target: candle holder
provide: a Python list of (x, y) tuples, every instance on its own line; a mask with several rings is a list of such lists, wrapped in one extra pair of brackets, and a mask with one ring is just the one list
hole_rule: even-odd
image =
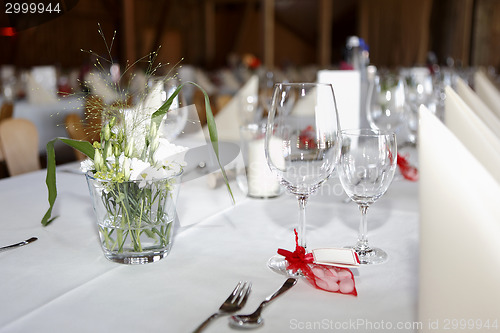
[[(240, 131), (242, 160), (236, 168), (237, 172), (236, 178), (239, 188), (250, 197), (255, 198), (271, 198), (279, 196), (283, 193), (283, 189), (280, 185), (278, 178), (271, 171), (266, 160), (264, 147), (265, 143), (265, 138), (266, 124), (250, 124), (241, 126)], [(275, 143), (280, 145), (280, 142)]]

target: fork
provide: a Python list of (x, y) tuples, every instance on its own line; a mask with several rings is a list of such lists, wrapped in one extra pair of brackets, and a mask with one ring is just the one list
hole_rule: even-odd
[(206, 328), (211, 321), (223, 315), (228, 315), (237, 311), (241, 309), (245, 304), (247, 300), (251, 290), (251, 283), (245, 281), (245, 282), (240, 281), (229, 296), (220, 307), (218, 311), (206, 319), (193, 333), (201, 332), (205, 328)]

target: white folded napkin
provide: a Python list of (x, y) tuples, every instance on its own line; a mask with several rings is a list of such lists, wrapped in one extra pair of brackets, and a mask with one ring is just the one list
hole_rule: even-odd
[(212, 95), (216, 93), (217, 89), (216, 87), (210, 80), (203, 70), (199, 69), (195, 69), (195, 75), (194, 82), (198, 84), (206, 91), (208, 95)]
[(445, 114), (446, 124), (451, 131), (462, 143), (484, 166), (496, 180), (500, 182), (500, 137), (492, 131), (469, 107), (456, 93), (450, 86), (445, 88), (446, 95), (445, 108)]
[(420, 232), (419, 301), (419, 322), (423, 323), (422, 332), (435, 332), (437, 328), (442, 330), (446, 324), (451, 325), (451, 320), (457, 320), (473, 318), (484, 322), (498, 319), (498, 298), (500, 294), (500, 259), (498, 248), (500, 241), (500, 206), (497, 201), (500, 196), (500, 184), (481, 163), (450, 130), (424, 107), (420, 108), (419, 138), (419, 176)]
[(161, 78), (156, 79), (158, 80), (153, 81), (152, 86), (150, 90), (141, 103), (140, 108), (147, 110), (147, 114), (152, 114), (162, 106), (167, 99), (167, 93), (164, 88), (164, 80)]
[(221, 88), (221, 90), (225, 91), (229, 93), (238, 91), (239, 90), (241, 85), (236, 76), (231, 69), (223, 69), (219, 71), (219, 76), (222, 83)]
[(85, 80), (87, 84), (91, 90), (92, 94), (96, 95), (101, 97), (106, 104), (111, 104), (116, 101), (120, 100), (120, 96), (111, 83), (101, 77), (100, 73), (96, 72), (91, 72), (86, 75)]
[(480, 70), (475, 72), (474, 77), (474, 84), (475, 90), (478, 95), (491, 110), (500, 118), (500, 93), (483, 71)]
[(319, 83), (330, 83), (333, 87), (340, 120), (340, 125), (342, 129), (348, 129), (359, 128), (361, 123), (360, 114), (360, 104), (361, 84), (359, 71), (349, 70), (319, 70), (317, 78)]
[(28, 100), (31, 104), (51, 104), (57, 102), (57, 77), (55, 67), (51, 66), (39, 66), (33, 68), (27, 76), (27, 87), (26, 92)]
[(141, 70), (136, 70), (133, 74), (128, 85), (129, 93), (133, 96), (141, 96), (145, 91), (147, 87), (147, 78), (145, 73)]
[(456, 91), (458, 94), (464, 101), (489, 128), (496, 134), (500, 137), (500, 118), (495, 115), (491, 110), (475, 92), (461, 79), (457, 77), (456, 86)]
[[(215, 116), (215, 120), (217, 128), (219, 141), (225, 141), (239, 143), (240, 139), (239, 128), (241, 123), (240, 118), (240, 113), (242, 105), (242, 100), (247, 97), (252, 96), (256, 99), (258, 95), (258, 86), (259, 82), (258, 77), (254, 74), (246, 83)], [(201, 132), (196, 135), (199, 137), (204, 136), (208, 138), (208, 132), (206, 124)]]

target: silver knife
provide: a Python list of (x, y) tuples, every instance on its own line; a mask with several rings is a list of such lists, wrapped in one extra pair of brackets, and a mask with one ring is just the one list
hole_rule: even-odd
[(2, 247), (0, 247), (0, 252), (2, 252), (11, 249), (29, 244), (37, 240), (39, 238), (35, 237), (32, 237), (24, 241), (14, 244)]

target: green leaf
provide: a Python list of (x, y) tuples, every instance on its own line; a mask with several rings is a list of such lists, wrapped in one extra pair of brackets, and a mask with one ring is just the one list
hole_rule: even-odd
[(152, 122), (156, 125), (156, 128), (159, 128), (159, 126), (163, 118), (170, 108), (170, 107), (174, 100), (177, 96), (184, 85), (185, 83), (180, 85), (177, 88), (167, 100), (157, 111), (153, 113), (151, 118)]
[(197, 84), (193, 82), (189, 82), (200, 89), (203, 93), (205, 98), (205, 104), (207, 123), (209, 134), (210, 139), (212, 143), (213, 148), (216, 155), (218, 164), (221, 171), (227, 188), (231, 197), (233, 205), (235, 202), (234, 196), (230, 187), (228, 179), (225, 170), (220, 161), (219, 154), (218, 139), (218, 135), (217, 131), (216, 124), (211, 107), (209, 98), (207, 94), (202, 87)]
[(58, 139), (64, 143), (78, 150), (87, 156), (92, 159), (94, 158), (95, 150), (90, 142), (86, 141), (75, 140), (61, 137), (57, 138), (56, 137), (56, 141)]
[(55, 139), (48, 142), (46, 146), (47, 156), (47, 166), (46, 183), (48, 191), (48, 200), (50, 206), (46, 213), (42, 219), (41, 223), (45, 226), (51, 223), (56, 217), (51, 217), (53, 206), (55, 202), (57, 195), (56, 181), (55, 164), (55, 155), (54, 144), (57, 139)]
[(47, 143), (46, 147), (47, 155), (47, 166), (46, 183), (48, 191), (48, 197), (49, 207), (47, 211), (41, 221), (42, 225), (46, 226), (52, 222), (56, 217), (52, 217), (52, 211), (55, 201), (57, 197), (56, 176), (56, 166), (54, 145), (57, 140), (59, 140), (68, 145), (80, 151), (92, 159), (94, 155), (94, 150), (92, 146), (89, 142), (69, 139), (65, 138), (55, 138)]

